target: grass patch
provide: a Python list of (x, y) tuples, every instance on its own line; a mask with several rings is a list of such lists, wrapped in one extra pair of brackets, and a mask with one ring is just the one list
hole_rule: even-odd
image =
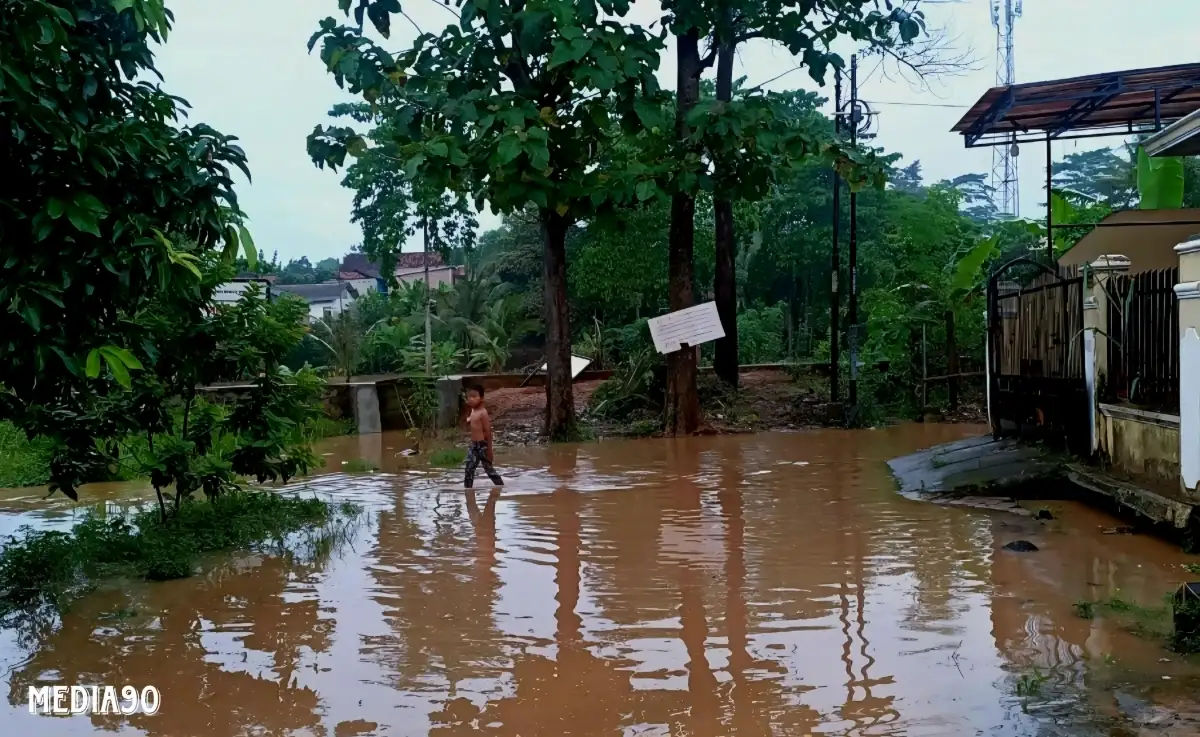
[(12, 488), (43, 485), (49, 481), (50, 441), (43, 439), (39, 439), (32, 442), (26, 437), (25, 433), (10, 422), (0, 422), (0, 488)]
[(1183, 567), (1185, 570), (1194, 575), (1200, 575), (1200, 564), (1190, 563), (1188, 564), (1184, 564)]
[(6, 540), (0, 550), (0, 625), (23, 612), (59, 612), (77, 596), (93, 588), (102, 578), (126, 576), (155, 580), (183, 578), (194, 574), (200, 554), (252, 548), (271, 542), (282, 545), (297, 532), (325, 527), (341, 515), (358, 514), (352, 505), (336, 507), (322, 500), (264, 492), (239, 491), (222, 495), (213, 501), (189, 501), (166, 524), (160, 523), (157, 509), (110, 517), (88, 516), (70, 531), (38, 531), (25, 527)]
[(347, 473), (356, 474), (371, 473), (377, 471), (378, 467), (370, 461), (364, 458), (355, 458), (345, 462), (342, 466), (342, 470)]
[(636, 420), (630, 423), (627, 430), (627, 434), (633, 437), (649, 437), (657, 435), (663, 432), (663, 425), (661, 416), (658, 417)]
[(1018, 680), (1015, 685), (1014, 691), (1017, 696), (1025, 698), (1040, 696), (1044, 685), (1048, 679), (1035, 668), (1032, 674), (1023, 674)]
[(458, 466), (465, 462), (466, 454), (466, 450), (461, 448), (446, 448), (433, 451), (430, 455), (429, 460), (431, 466), (445, 468)]
[(1169, 640), (1173, 634), (1171, 595), (1166, 596), (1162, 606), (1142, 606), (1122, 598), (1119, 592), (1110, 598), (1096, 601), (1081, 600), (1075, 603), (1074, 607), (1080, 618), (1089, 619), (1101, 616), (1111, 619), (1120, 627), (1134, 634), (1152, 639)]
[(328, 438), (345, 436), (355, 434), (356, 428), (354, 421), (348, 418), (335, 419), (322, 415), (306, 422), (302, 430), (304, 438), (308, 443)]

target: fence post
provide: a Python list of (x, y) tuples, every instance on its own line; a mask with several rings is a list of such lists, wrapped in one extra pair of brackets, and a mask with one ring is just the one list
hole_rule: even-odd
[(1175, 250), (1179, 258), (1179, 283), (1174, 288), (1178, 301), (1180, 337), (1180, 474), (1185, 493), (1192, 497), (1200, 496), (1200, 235), (1176, 246)]
[(1088, 269), (1092, 272), (1093, 282), (1085, 302), (1084, 325), (1085, 329), (1094, 336), (1095, 352), (1095, 373), (1097, 385), (1106, 384), (1109, 375), (1108, 356), (1110, 328), (1109, 323), (1109, 299), (1108, 286), (1115, 277), (1127, 275), (1131, 266), (1130, 260), (1122, 255), (1108, 255), (1099, 257)]
[(1100, 443), (1099, 408), (1102, 387), (1110, 384), (1109, 358), (1110, 312), (1110, 285), (1114, 278), (1129, 273), (1131, 261), (1123, 255), (1107, 255), (1099, 258), (1088, 267), (1092, 274), (1092, 285), (1085, 284), (1084, 325), (1084, 365), (1085, 381), (1089, 397), (1089, 415), (1091, 431), (1091, 450), (1094, 454), (1102, 445), (1109, 450), (1109, 443)]

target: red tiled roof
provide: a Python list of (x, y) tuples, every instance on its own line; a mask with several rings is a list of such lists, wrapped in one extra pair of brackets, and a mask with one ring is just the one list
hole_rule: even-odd
[[(421, 268), (425, 267), (425, 258), (426, 254), (423, 252), (404, 252), (397, 255), (396, 268), (400, 269)], [(429, 259), (428, 264), (431, 267), (439, 267), (444, 265), (443, 259), (439, 253), (433, 252), (428, 254)]]

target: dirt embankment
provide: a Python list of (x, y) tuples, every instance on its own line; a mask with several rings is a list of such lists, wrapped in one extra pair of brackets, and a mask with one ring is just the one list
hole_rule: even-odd
[[(728, 391), (710, 374), (701, 375), (699, 384), (703, 411), (711, 430), (720, 433), (755, 432), (776, 429), (819, 427), (825, 425), (828, 396), (828, 378), (816, 376), (791, 377), (786, 371), (773, 369), (742, 373), (739, 391)], [(544, 423), (545, 387), (509, 388), (488, 392), (487, 401), (499, 445), (526, 445), (545, 441), (540, 435)], [(599, 423), (588, 420), (585, 410), (592, 395), (604, 381), (592, 380), (574, 383), (575, 410), (597, 437), (629, 434), (632, 428), (609, 422)], [(930, 421), (977, 422), (986, 414), (974, 397), (965, 397), (958, 412), (926, 418)]]

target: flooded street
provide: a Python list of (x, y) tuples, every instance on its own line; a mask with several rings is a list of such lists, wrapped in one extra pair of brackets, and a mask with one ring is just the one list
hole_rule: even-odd
[[(1151, 537), (1101, 534), (1117, 520), (1069, 501), (1048, 503), (1058, 518), (1045, 524), (1001, 514), (910, 501), (900, 497), (884, 463), (889, 458), (981, 432), (964, 426), (911, 425), (871, 431), (823, 431), (496, 449), (496, 464), (508, 483), (501, 495), (462, 492), (460, 469), (427, 469), (395, 454), (404, 444), (393, 435), (341, 438), (322, 445), (328, 472), (292, 486), (361, 504), (366, 511), (355, 537), (324, 560), (248, 555), (212, 561), (199, 577), (163, 583), (123, 582), (77, 601), (58, 631), (37, 643), (0, 631), (0, 667), (8, 697), (0, 714), (3, 735), (54, 737), (106, 733), (176, 737), (411, 735), (1081, 735), (1198, 734), (1200, 666), (1105, 620), (1077, 617), (1075, 602), (1114, 596), (1153, 606), (1189, 576), (1181, 564), (1197, 559)], [(27, 687), (51, 683), (156, 686), (163, 698), (157, 715), (54, 718), (28, 714)], [(63, 525), (74, 513), (62, 498), (44, 502), (38, 490), (0, 492), (0, 534), (20, 525)], [(94, 505), (141, 499), (147, 489), (132, 485), (84, 489), (83, 498)], [(380, 474), (335, 474), (344, 461), (360, 457), (382, 468)], [(1041, 552), (1020, 554), (1001, 549), (1017, 538), (1033, 541)]]

